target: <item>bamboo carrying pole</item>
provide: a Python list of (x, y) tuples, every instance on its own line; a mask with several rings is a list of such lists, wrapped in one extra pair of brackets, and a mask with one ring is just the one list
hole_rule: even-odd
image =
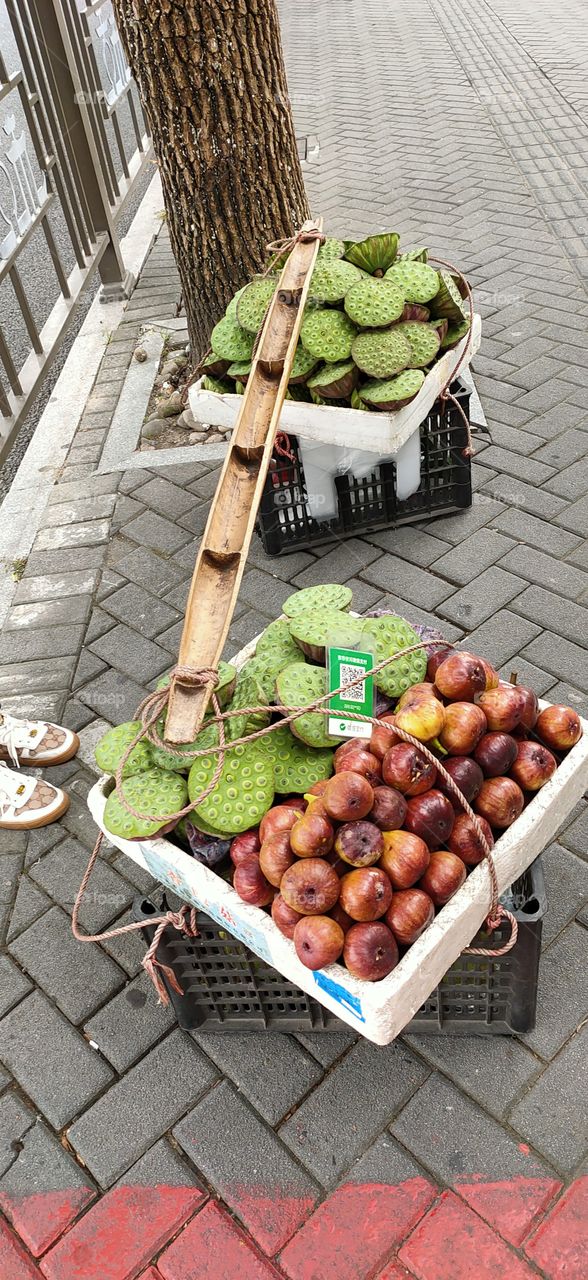
[[(212, 687), (191, 682), (190, 672), (217, 668), (232, 618), (272, 452), (296, 348), (307, 294), (320, 242), (316, 235), (310, 239), (297, 239), (286, 262), (263, 327), (232, 439), (212, 502), (193, 575), (179, 652), (179, 671), (172, 676), (164, 739), (178, 745), (192, 741), (200, 729)], [(322, 232), (322, 219), (304, 223), (300, 235)]]

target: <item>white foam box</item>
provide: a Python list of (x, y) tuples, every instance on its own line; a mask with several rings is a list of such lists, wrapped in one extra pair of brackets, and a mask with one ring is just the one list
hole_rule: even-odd
[[(466, 337), (459, 344), (438, 360), (427, 375), (419, 393), (409, 404), (393, 413), (373, 413), (334, 406), (309, 404), (285, 400), (280, 417), (280, 430), (291, 433), (302, 439), (372, 452), (378, 455), (394, 455), (410, 438), (425, 419), (466, 348)], [(242, 403), (242, 397), (234, 394), (221, 394), (204, 389), (202, 378), (189, 389), (189, 406), (196, 420), (226, 430), (234, 426)], [(474, 314), (470, 343), (465, 368), (481, 346), (481, 317)]]
[[(460, 889), (385, 979), (372, 984), (355, 978), (340, 963), (312, 972), (298, 960), (293, 943), (282, 935), (267, 912), (243, 902), (230, 884), (164, 837), (132, 842), (112, 835), (104, 828), (103, 817), (107, 796), (114, 785), (112, 777), (104, 776), (91, 789), (87, 803), (94, 819), (109, 841), (188, 904), (204, 911), (250, 949), (369, 1040), (384, 1046), (399, 1035), (482, 925), (490, 905), (490, 878), (484, 862), (474, 869)], [(500, 894), (504, 892), (548, 844), (588, 786), (588, 721), (582, 721), (583, 737), (565, 758), (555, 774), (528, 805), (519, 819), (497, 840), (493, 850)], [(232, 660), (239, 669), (255, 651), (255, 639)]]

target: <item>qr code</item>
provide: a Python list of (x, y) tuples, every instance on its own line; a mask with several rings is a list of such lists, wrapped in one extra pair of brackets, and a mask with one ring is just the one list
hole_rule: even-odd
[(365, 673), (363, 668), (349, 664), (341, 664), (340, 669), (340, 685), (346, 685), (350, 680), (362, 677), (361, 683), (352, 685), (343, 691), (340, 696), (342, 701), (361, 703), (364, 701), (364, 679)]

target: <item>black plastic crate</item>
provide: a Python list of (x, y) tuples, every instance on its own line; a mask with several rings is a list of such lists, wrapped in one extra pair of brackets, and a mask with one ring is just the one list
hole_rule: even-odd
[[(220, 1032), (274, 1031), (279, 1032), (314, 1032), (343, 1026), (337, 1016), (285, 978), (202, 912), (197, 914), (198, 938), (188, 938), (174, 929), (166, 929), (159, 944), (158, 959), (172, 968), (184, 994), (180, 995), (168, 987), (170, 999), (181, 1028)], [(506, 1034), (530, 1031), (535, 1022), (539, 957), (543, 917), (546, 907), (544, 880), (539, 859), (512, 886), (513, 909), (519, 924), (518, 940), (511, 952), (494, 959), (468, 955), (461, 955), (406, 1029), (427, 1034), (446, 1031), (455, 1034)], [(155, 932), (148, 919), (160, 911), (150, 900), (136, 899), (132, 918), (144, 922), (143, 934), (148, 946)], [(509, 936), (508, 924), (493, 934), (491, 943), (483, 931), (477, 934), (476, 945), (495, 945)]]
[[(393, 462), (376, 465), (370, 475), (361, 479), (348, 475), (336, 476), (335, 481), (338, 503), (338, 516), (319, 522), (310, 516), (304, 474), (296, 437), (289, 436), (292, 460), (281, 455), (276, 457), (266, 480), (258, 514), (257, 527), (266, 553), (275, 556), (349, 536), (404, 525), (427, 517), (451, 513), (472, 506), (471, 460), (462, 454), (468, 442), (466, 426), (454, 403), (438, 400), (420, 427), (421, 455), (421, 482), (417, 492), (404, 501), (396, 498), (396, 468)], [(451, 388), (467, 416), (469, 412), (470, 393), (460, 383)]]

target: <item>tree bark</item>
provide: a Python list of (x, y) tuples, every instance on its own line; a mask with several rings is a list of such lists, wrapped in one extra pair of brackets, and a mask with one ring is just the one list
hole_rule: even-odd
[(291, 235), (309, 214), (290, 109), (275, 0), (113, 0), (122, 41), (146, 111), (160, 172), (172, 247), (180, 275), (193, 357), (200, 357), (208, 347), (211, 327), (220, 317), (234, 292), (265, 264), (267, 242)]

